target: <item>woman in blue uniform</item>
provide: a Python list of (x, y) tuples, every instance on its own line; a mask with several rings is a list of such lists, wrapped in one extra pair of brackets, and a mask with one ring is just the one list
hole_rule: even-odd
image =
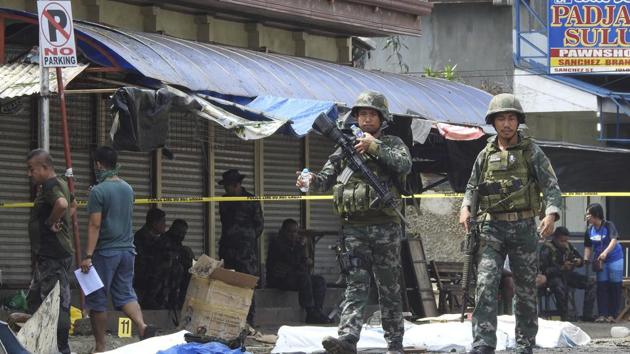
[(614, 224), (610, 220), (605, 220), (602, 206), (596, 202), (588, 206), (586, 212), (586, 220), (588, 224), (585, 234), (584, 243), (585, 248), (584, 255), (585, 260), (589, 261), (592, 255), (593, 268), (597, 273), (597, 299), (599, 315), (595, 322), (614, 322), (619, 310), (621, 304), (622, 294), (623, 264), (624, 264), (622, 248), (618, 242), (618, 233)]

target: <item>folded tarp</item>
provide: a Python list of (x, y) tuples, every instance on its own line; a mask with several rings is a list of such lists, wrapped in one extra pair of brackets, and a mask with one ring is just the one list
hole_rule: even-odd
[[(434, 323), (419, 325), (405, 321), (405, 330), (403, 345), (407, 348), (425, 348), (429, 351), (438, 351), (442, 352), (470, 350), (472, 341), (471, 321), (467, 321), (463, 323), (458, 322)], [(337, 329), (333, 327), (298, 327), (282, 326), (278, 332), (278, 340), (272, 353), (312, 353), (323, 350), (321, 343), (322, 338), (326, 336), (336, 336)], [(588, 344), (591, 338), (578, 327), (568, 322), (550, 321), (538, 319), (539, 329), (536, 338), (537, 346), (545, 348), (564, 347), (571, 347)], [(359, 352), (373, 352), (376, 348), (386, 352), (387, 345), (383, 337), (383, 329), (379, 326), (370, 326), (364, 325), (361, 337), (357, 347)], [(514, 324), (514, 316), (499, 316), (497, 328), (497, 351), (515, 347)]]

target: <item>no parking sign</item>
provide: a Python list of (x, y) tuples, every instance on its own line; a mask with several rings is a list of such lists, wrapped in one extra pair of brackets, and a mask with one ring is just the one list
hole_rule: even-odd
[(66, 67), (77, 66), (76, 50), (71, 5), (71, 1), (38, 1), (39, 38), (40, 50), (40, 64), (44, 67)]

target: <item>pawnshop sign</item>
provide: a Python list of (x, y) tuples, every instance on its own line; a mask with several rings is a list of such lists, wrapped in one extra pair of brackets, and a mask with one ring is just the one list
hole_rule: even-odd
[(40, 64), (44, 67), (68, 67), (77, 66), (76, 49), (71, 7), (70, 1), (38, 1), (39, 38), (40, 48)]
[(613, 74), (630, 72), (630, 0), (549, 0), (548, 13), (549, 68), (551, 74), (566, 73), (585, 73), (596, 72)]

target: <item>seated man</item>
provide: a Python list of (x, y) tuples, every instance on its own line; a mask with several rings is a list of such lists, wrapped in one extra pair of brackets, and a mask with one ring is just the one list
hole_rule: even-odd
[(270, 287), (285, 290), (298, 290), (300, 306), (307, 311), (306, 323), (331, 323), (326, 315), (321, 313), (326, 291), (326, 284), (323, 277), (309, 274), (309, 262), (313, 262), (306, 254), (304, 238), (298, 234), (298, 223), (292, 219), (285, 219), (277, 237), (270, 241), (267, 260), (267, 282)]
[(166, 231), (166, 215), (164, 211), (158, 208), (151, 208), (146, 215), (146, 222), (134, 235), (134, 243), (136, 254), (134, 268), (134, 273), (133, 286), (138, 298), (138, 301), (143, 309), (156, 309), (160, 306), (154, 303), (152, 294), (156, 279), (154, 274), (153, 267), (155, 260), (155, 249), (159, 236)]
[(175, 219), (168, 231), (161, 235), (157, 243), (156, 251), (157, 255), (154, 271), (158, 280), (154, 292), (156, 296), (156, 300), (162, 308), (179, 311), (183, 305), (185, 298), (187, 289), (190, 279), (190, 274), (188, 270), (191, 268), (194, 254), (191, 248), (183, 245), (183, 241), (188, 229), (188, 225), (186, 221), (182, 219)]
[(545, 277), (539, 277), (539, 282), (541, 286), (545, 286), (549, 288), (555, 296), (558, 309), (559, 309), (562, 321), (566, 321), (569, 319), (568, 308), (568, 294), (569, 288), (585, 289), (585, 293), (583, 305), (583, 319), (588, 320), (592, 320), (593, 308), (595, 297), (595, 282), (586, 276), (576, 272), (575, 268), (583, 266), (584, 262), (583, 258), (579, 253), (569, 242), (569, 232), (567, 228), (563, 227), (557, 227), (551, 240), (545, 242), (540, 251), (539, 255), (540, 273)]

